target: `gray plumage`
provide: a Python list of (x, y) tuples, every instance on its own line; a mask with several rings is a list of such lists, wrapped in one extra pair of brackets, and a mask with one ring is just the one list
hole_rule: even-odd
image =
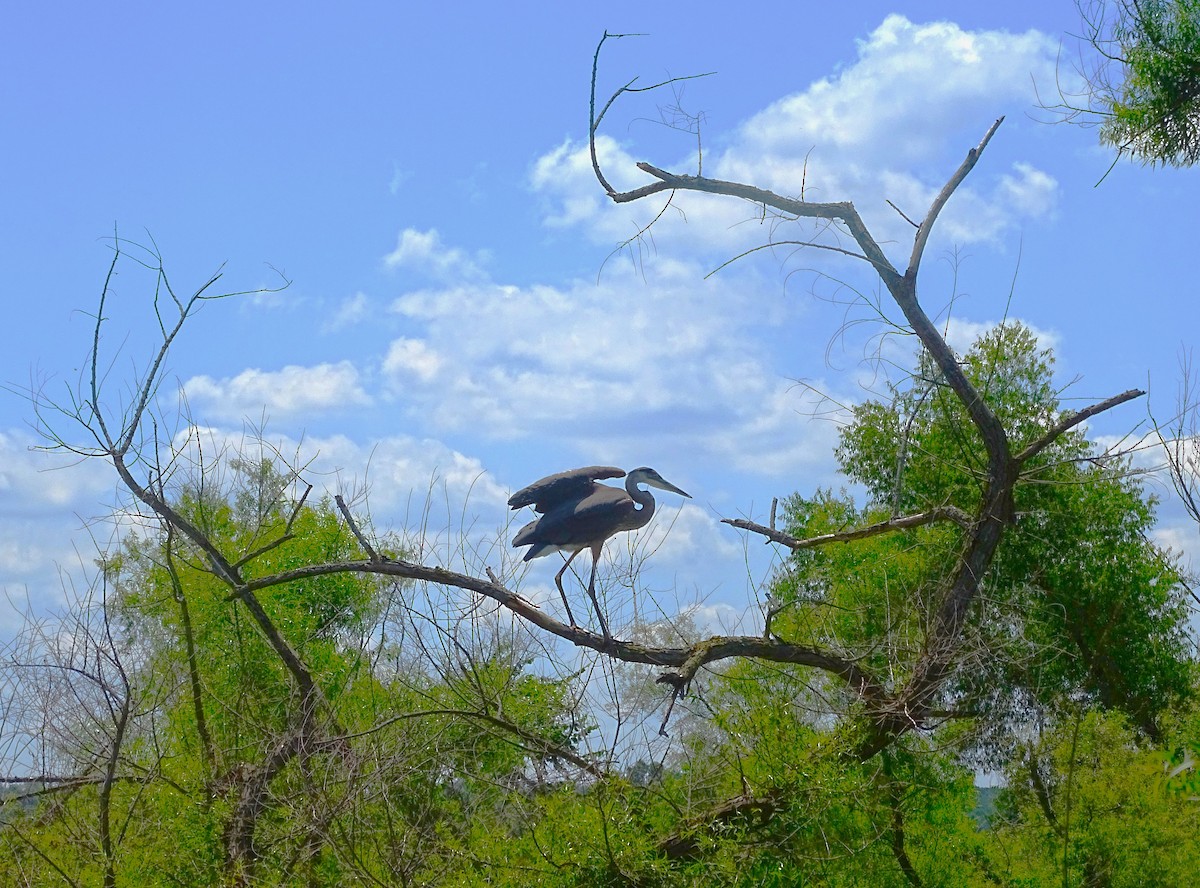
[(626, 476), (624, 470), (609, 466), (591, 466), (546, 477), (516, 492), (508, 501), (512, 509), (530, 506), (542, 516), (523, 527), (513, 539), (513, 547), (530, 546), (524, 557), (525, 562), (558, 550), (570, 553), (555, 580), (572, 626), (576, 625), (562, 586), (562, 575), (579, 552), (589, 548), (593, 554), (588, 590), (606, 640), (611, 636), (595, 595), (594, 586), (597, 566), (605, 541), (616, 533), (640, 528), (649, 522), (655, 510), (655, 500), (648, 490), (641, 489), (638, 485), (660, 488), (690, 498), (686, 492), (666, 481), (653, 468), (641, 467), (627, 473), (624, 490), (601, 484), (597, 480)]
[(532, 504), (536, 512), (543, 513), (566, 501), (585, 498), (595, 488), (601, 486), (593, 483), (598, 480), (625, 477), (626, 472), (618, 467), (606, 466), (590, 466), (548, 476), (516, 492), (509, 498), (508, 504), (512, 510)]

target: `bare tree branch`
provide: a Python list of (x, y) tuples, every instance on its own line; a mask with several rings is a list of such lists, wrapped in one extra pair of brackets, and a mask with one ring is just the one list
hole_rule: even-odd
[(617, 90), (608, 100), (598, 114), (595, 110), (596, 94), (596, 84), (600, 52), (606, 40), (643, 35), (637, 34), (611, 34), (605, 31), (595, 50), (593, 62), (589, 103), (589, 149), (593, 170), (598, 180), (610, 196), (618, 194), (605, 177), (600, 166), (597, 153), (595, 136), (599, 126), (610, 108), (619, 97), (627, 93), (646, 92), (679, 82), (709, 76), (714, 72), (702, 74), (673, 77), (647, 86), (635, 87), (636, 77)]
[(782, 196), (768, 190), (740, 183), (703, 177), (670, 173), (645, 162), (639, 162), (636, 167), (659, 179), (661, 183), (626, 192), (609, 194), (614, 202), (631, 202), (666, 188), (732, 196), (768, 207), (794, 217), (832, 220), (842, 222), (862, 249), (867, 262), (871, 263), (883, 278), (900, 276), (869, 232), (851, 202), (825, 203), (813, 203)]
[(833, 543), (852, 541), (898, 530), (908, 529), (948, 520), (969, 531), (973, 528), (972, 518), (959, 508), (952, 506), (945, 506), (917, 514), (891, 518), (866, 526), (804, 539), (799, 539), (780, 531), (743, 519), (721, 519), (723, 523), (767, 537), (768, 541), (778, 543), (796, 551), (813, 548)]
[(933, 226), (945, 205), (958, 187), (974, 167), (985, 148), (1003, 121), (1004, 117), (997, 118), (986, 132), (978, 145), (968, 151), (967, 157), (943, 187), (933, 202), (924, 219), (918, 228), (909, 263), (908, 273), (915, 277)]
[(883, 698), (882, 687), (853, 661), (816, 647), (748, 636), (718, 636), (685, 648), (653, 647), (614, 638), (605, 639), (603, 635), (558, 621), (532, 603), (496, 583), (445, 569), (399, 560), (356, 560), (316, 564), (246, 580), (242, 588), (246, 593), (303, 579), (345, 573), (364, 573), (425, 581), (436, 585), (464, 589), (491, 599), (537, 627), (581, 647), (585, 647), (626, 662), (679, 668), (677, 672), (663, 674), (662, 681), (671, 684), (688, 684), (702, 665), (729, 658), (745, 657), (810, 666), (838, 675), (854, 691), (867, 697)]
[(1132, 389), (1106, 399), (1082, 410), (1065, 415), (1040, 437), (1021, 450), (1014, 458), (1020, 463), (1026, 462), (1060, 437), (1067, 431), (1094, 416), (1146, 394), (1143, 390)]

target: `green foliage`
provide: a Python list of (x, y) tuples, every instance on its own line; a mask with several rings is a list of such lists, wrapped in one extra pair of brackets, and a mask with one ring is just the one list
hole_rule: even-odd
[[(941, 707), (957, 716), (923, 735), (914, 735), (865, 766), (854, 759), (857, 701), (841, 686), (805, 669), (745, 661), (727, 668), (706, 697), (719, 733), (714, 743), (694, 753), (681, 773), (664, 775), (653, 787), (684, 813), (676, 821), (690, 824), (690, 858), (673, 865), (697, 884), (906, 885), (896, 836), (912, 871), (925, 884), (1062, 884), (1049, 853), (1024, 869), (1000, 861), (1016, 844), (1048, 841), (1037, 820), (1004, 821), (1004, 845), (977, 829), (970, 775), (955, 751), (986, 752), (993, 763), (1021, 761), (1021, 738), (1036, 725), (1058, 724), (1084, 700), (1112, 713), (1123, 733), (1096, 739), (1093, 745), (1113, 744), (1114, 767), (1126, 765), (1118, 749), (1162, 768), (1162, 757), (1140, 752), (1147, 738), (1158, 739), (1194, 695), (1196, 675), (1178, 567), (1149, 542), (1154, 507), (1125, 462), (1097, 454), (1079, 431), (1071, 431), (1029, 461), (1015, 495), (1016, 524), (1003, 542), (969, 626), (968, 655), (944, 692)], [(773, 633), (783, 639), (815, 643), (835, 651), (866, 651), (857, 661), (893, 687), (906, 682), (960, 553), (963, 530), (944, 521), (794, 552), (772, 586)], [(925, 358), (908, 386), (857, 408), (837, 451), (844, 473), (869, 493), (862, 506), (845, 491), (790, 497), (783, 506), (786, 531), (797, 538), (811, 538), (951, 505), (967, 513), (978, 505), (985, 481), (985, 449), (964, 411)], [(962, 366), (1001, 420), (1015, 452), (1042, 438), (1064, 415), (1052, 382), (1053, 357), (1021, 325), (1004, 325), (988, 333), (963, 357)], [(1076, 836), (1081, 844), (1122, 843), (1120, 832), (1138, 827), (1118, 809), (1105, 825), (1089, 820)], [(712, 823), (713, 812), (735, 798), (753, 799), (738, 816)], [(1098, 793), (1107, 763), (1093, 774)]]
[[(958, 550), (958, 535), (952, 527), (932, 526), (910, 533), (883, 534), (849, 544), (828, 545), (796, 552), (771, 588), (774, 603), (782, 609), (771, 625), (779, 637), (818, 642), (835, 650), (866, 650), (863, 664), (880, 675), (890, 670), (894, 681), (901, 680), (919, 648), (930, 609), (936, 604), (937, 581)], [(811, 498), (794, 495), (783, 502), (783, 512), (788, 532), (799, 538), (809, 538), (871, 524), (889, 517), (889, 513), (877, 507), (858, 508), (847, 493), (820, 490)]]
[[(1008, 785), (998, 805), (999, 814), (986, 838), (988, 858), (998, 874), (1016, 884), (1108, 885), (1114, 888), (1191, 884), (1200, 868), (1200, 804), (1171, 790), (1160, 753), (1144, 747), (1120, 715), (1089, 711), (1067, 719), (1030, 746), (1007, 770)], [(1036, 784), (1030, 773), (1035, 767), (1040, 773)]]
[[(966, 656), (933, 707), (939, 714), (865, 763), (858, 758), (863, 702), (842, 684), (803, 667), (749, 660), (727, 663), (691, 686), (699, 727), (683, 732), (669, 754), (623, 764), (626, 779), (562, 765), (586, 744), (593, 725), (574, 675), (562, 675), (500, 623), (413, 619), (412, 589), (356, 573), (303, 578), (256, 593), (263, 610), (315, 677), (322, 709), (300, 753), (280, 757), (299, 706), (295, 681), (241, 602), (209, 572), (204, 554), (180, 535), (133, 537), (103, 564), (113, 622), (85, 639), (87, 651), (109, 649), (129, 679), (81, 707), (72, 724), (87, 742), (57, 751), (93, 778), (111, 748), (112, 709), (127, 693), (135, 712), (121, 748), (110, 802), (117, 884), (219, 884), (240, 878), (262, 885), (647, 886), (935, 886), (1176, 884), (1196, 868), (1196, 672), (1178, 566), (1149, 543), (1154, 505), (1124, 462), (1097, 454), (1080, 431), (1071, 431), (1029, 461), (1015, 493), (1015, 514), (966, 629)], [(950, 520), (795, 551), (771, 585), (772, 634), (855, 654), (860, 666), (894, 689), (913, 671), (963, 545), (964, 529)], [(815, 537), (948, 506), (970, 515), (986, 483), (984, 450), (974, 427), (926, 358), (908, 384), (857, 407), (836, 451), (846, 477), (867, 492), (861, 504), (845, 489), (785, 501), (783, 525), (795, 537)], [(271, 464), (240, 463), (229, 487), (180, 490), (175, 507), (251, 577), (363, 556), (331, 503), (298, 504)], [(49, 792), (24, 808), (6, 807), (0, 831), (0, 884), (101, 884), (106, 863), (98, 837), (99, 788), (95, 780), (69, 793)], [(1019, 324), (988, 332), (961, 361), (1000, 419), (1016, 451), (1041, 438), (1065, 415), (1052, 382), (1053, 357)], [(255, 861), (231, 866), (227, 836), (240, 801), (264, 772), (266, 789), (254, 828)], [(973, 767), (983, 752), (1008, 780), (985, 830), (977, 823)], [(614, 686), (644, 689), (643, 675), (618, 674)]]
[[(851, 424), (843, 431), (836, 453), (843, 473), (865, 486), (873, 503), (898, 515), (941, 505), (953, 505), (970, 511), (977, 506), (983, 487), (987, 453), (965, 407), (941, 379), (931, 356), (922, 352), (908, 388), (892, 387), (890, 401), (871, 400), (854, 408)], [(1040, 349), (1032, 332), (1021, 324), (1002, 324), (985, 333), (962, 358), (963, 370), (1004, 426), (1014, 452), (1043, 435), (1058, 417), (1058, 401), (1052, 380), (1053, 358), (1049, 350)], [(1036, 464), (1041, 466), (1087, 449), (1079, 432), (1065, 434)]]
[[(161, 538), (130, 538), (121, 559), (106, 566), (119, 594), (119, 606), (129, 629), (144, 640), (153, 662), (147, 665), (154, 674), (177, 676), (181, 682), (187, 670), (186, 636), (190, 630), (197, 659), (196, 666), (206, 685), (204, 712), (218, 751), (237, 750), (234, 762), (247, 754), (249, 744), (265, 754), (276, 732), (282, 729), (295, 702), (287, 670), (239, 603), (229, 597), (229, 589), (208, 570), (203, 554), (176, 537), (169, 550)], [(282, 497), (283, 481), (270, 466), (235, 464), (241, 484), (225, 498), (184, 491), (177, 506), (181, 514), (201, 528), (220, 549), (239, 558), (275, 540), (285, 540), (248, 562), (244, 571), (249, 579), (325, 561), (362, 557), (357, 544), (328, 501), (291, 513), (294, 506)], [(305, 661), (330, 702), (337, 704), (364, 667), (358, 646), (371, 618), (380, 585), (363, 575), (350, 573), (300, 580), (262, 590), (258, 599), (283, 636)], [(195, 715), (189, 698), (181, 697), (171, 714), (182, 736), (196, 737)], [(234, 764), (218, 757), (217, 769)]]
[[(508, 635), (478, 627), (470, 648), (455, 640), (445, 657), (431, 654), (446, 629), (393, 621), (404, 613), (403, 587), (356, 572), (308, 578), (262, 589), (256, 596), (264, 611), (310, 670), (324, 700), (310, 748), (280, 759), (300, 703), (294, 681), (241, 603), (209, 572), (203, 555), (179, 535), (134, 536), (102, 564), (111, 610), (109, 626), (77, 640), (87, 650), (109, 644), (127, 679), (135, 715), (118, 751), (116, 778), (107, 807), (113, 840), (112, 870), (118, 884), (215, 884), (246, 877), (262, 885), (469, 884), (472, 867), (504, 850), (504, 835), (526, 835), (539, 788), (555, 786), (553, 748), (572, 750), (591, 729), (575, 712), (573, 678), (542, 677)], [(357, 542), (329, 501), (306, 506), (289, 499), (285, 481), (270, 464), (237, 464), (229, 489), (182, 490), (175, 507), (233, 561), (244, 560), (245, 575), (259, 577), (312, 564), (363, 557)], [(0, 884), (102, 883), (106, 864), (99, 839), (101, 762), (111, 749), (112, 721), (103, 700), (98, 709), (78, 711), (79, 735), (100, 738), (100, 744), (63, 750), (71, 769), (92, 781), (71, 792), (49, 792), (21, 809), (6, 806), (0, 834)], [(230, 862), (227, 835), (240, 799), (265, 772), (266, 792), (255, 821), (253, 874)], [(390, 632), (423, 651), (403, 668), (381, 665)], [(119, 706), (122, 688), (114, 684), (106, 700)]]
[(1124, 68), (1124, 79), (1118, 86), (1100, 97), (1104, 112), (1109, 115), (1101, 130), (1102, 140), (1147, 162), (1187, 166), (1200, 162), (1200, 3), (1195, 0), (1140, 0), (1136, 3), (1121, 2), (1112, 26), (1112, 39)]

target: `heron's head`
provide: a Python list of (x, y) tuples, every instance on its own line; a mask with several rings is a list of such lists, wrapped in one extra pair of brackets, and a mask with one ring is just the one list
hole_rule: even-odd
[(634, 486), (641, 484), (675, 493), (691, 499), (689, 494), (667, 481), (654, 469), (647, 467), (639, 467), (629, 472), (627, 476), (627, 486)]

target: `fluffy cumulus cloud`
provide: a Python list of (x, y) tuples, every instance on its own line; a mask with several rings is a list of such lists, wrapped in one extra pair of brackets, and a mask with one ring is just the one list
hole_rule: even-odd
[(654, 449), (702, 452), (752, 472), (773, 471), (826, 457), (824, 442), (814, 448), (804, 411), (805, 395), (791, 383), (764, 342), (799, 309), (778, 309), (778, 288), (770, 298), (747, 280), (703, 282), (696, 268), (659, 268), (653, 287), (626, 270), (605, 277), (601, 283), (580, 280), (565, 287), (469, 285), (411, 292), (396, 299), (391, 308), (408, 334), (392, 340), (382, 364), (382, 375), (392, 399), (440, 434), (469, 432), (500, 441), (536, 438), (577, 443), (581, 449), (622, 462)]
[(482, 277), (486, 255), (482, 253), (471, 254), (460, 248), (446, 247), (436, 229), (421, 231), (407, 227), (399, 233), (396, 249), (384, 257), (384, 266), (393, 269), (405, 269), (419, 272), (439, 280), (458, 280)]
[(324, 363), (308, 367), (289, 365), (276, 372), (250, 368), (232, 377), (217, 379), (204, 375), (192, 377), (183, 384), (190, 401), (199, 407), (203, 414), (222, 419), (269, 416), (276, 417), (336, 410), (371, 404), (371, 399), (361, 385), (358, 369), (348, 359), (335, 364)]
[(443, 358), (422, 340), (403, 338), (392, 340), (382, 366), (383, 370), (391, 379), (396, 380), (411, 376), (421, 383), (431, 383), (441, 372), (444, 363)]
[(869, 37), (859, 43), (857, 60), (836, 76), (817, 81), (802, 92), (781, 99), (742, 125), (741, 137), (744, 149), (799, 171), (805, 154), (814, 143), (836, 153), (849, 152), (856, 161), (903, 167), (920, 166), (943, 155), (947, 133), (961, 132), (964, 122), (978, 118), (985, 123), (1015, 106), (1022, 110), (1033, 102), (1031, 76), (1053, 75), (1058, 41), (1033, 30), (1022, 35), (1001, 31), (965, 31), (952, 22), (914, 23), (900, 15), (889, 15)]
[[(747, 119), (720, 149), (705, 153), (706, 175), (748, 183), (812, 201), (854, 201), (879, 241), (911, 242), (911, 227), (883, 203), (886, 197), (911, 217), (921, 218), (949, 175), (997, 116), (1024, 112), (1035, 104), (1032, 82), (1053, 82), (1058, 42), (1038, 32), (967, 31), (950, 22), (916, 23), (892, 14), (858, 45), (857, 59), (836, 75), (813, 82), (806, 89), (784, 97)], [(1055, 178), (1025, 160), (1000, 167), (996, 161), (974, 172), (946, 208), (936, 235), (958, 244), (996, 240), (1013, 227), (1052, 212), (1059, 192)], [(545, 154), (535, 165), (531, 182), (547, 201), (546, 222), (552, 226), (580, 225), (602, 240), (630, 236), (660, 208), (662, 199), (645, 206), (607, 206), (591, 173), (586, 144), (566, 143)], [(727, 199), (691, 195), (676, 199), (686, 215), (668, 212), (656, 226), (656, 238), (686, 237), (680, 242), (701, 249), (757, 244), (767, 239), (749, 207)], [(600, 158), (615, 187), (625, 189), (653, 181), (635, 169), (634, 158), (625, 147), (604, 136), (598, 143)], [(693, 172), (694, 159), (681, 158), (673, 168)]]

